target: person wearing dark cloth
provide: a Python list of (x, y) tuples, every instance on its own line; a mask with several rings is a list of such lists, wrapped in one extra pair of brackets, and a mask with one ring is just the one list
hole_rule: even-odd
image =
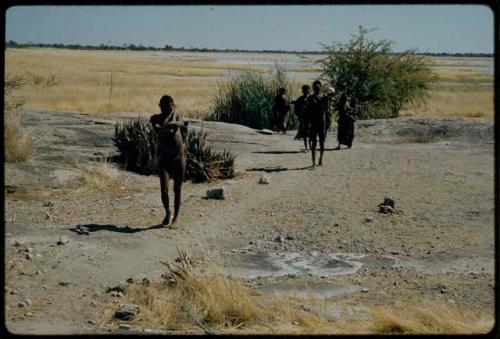
[(326, 117), (328, 114), (328, 102), (327, 97), (320, 95), (321, 85), (321, 81), (317, 80), (313, 82), (313, 94), (308, 97), (305, 112), (306, 112), (305, 116), (307, 117), (308, 134), (310, 141), (311, 154), (312, 154), (313, 167), (315, 166), (316, 152), (317, 138), (319, 139), (320, 151), (318, 166), (322, 166), (322, 162), (324, 150), (324, 143), (326, 135)]
[(337, 104), (338, 118), (337, 122), (338, 124), (338, 145), (334, 150), (339, 150), (341, 144), (346, 145), (348, 149), (352, 147), (352, 142), (354, 138), (354, 123), (356, 119), (353, 108), (352, 108), (348, 97), (344, 92), (340, 98)]
[[(161, 189), (161, 198), (166, 214), (165, 218), (161, 224), (168, 225), (175, 223), (180, 209), (181, 189), (185, 174), (187, 158), (187, 153), (182, 130), (184, 129), (187, 133), (187, 124), (183, 123), (180, 115), (175, 110), (174, 100), (171, 96), (166, 95), (161, 98), (159, 105), (162, 113), (151, 116), (150, 122), (157, 134), (159, 145), (158, 147), (159, 159), (158, 163)], [(174, 184), (174, 213), (173, 220), (170, 212), (169, 205), (168, 188), (169, 178), (173, 178)]]
[(302, 85), (302, 91), (303, 95), (298, 98), (291, 103), (294, 104), (294, 111), (296, 115), (299, 122), (299, 127), (295, 139), (304, 139), (304, 147), (306, 151), (308, 148), (308, 140), (306, 120), (305, 114), (305, 110), (307, 103), (307, 98), (309, 95), (310, 86), (306, 85)]
[(281, 132), (282, 134), (286, 134), (286, 125), (285, 121), (287, 114), (290, 109), (290, 106), (285, 96), (286, 92), (286, 88), (280, 88), (277, 95), (275, 97), (273, 103), (272, 109), (274, 124), (273, 122), (274, 128), (277, 132)]

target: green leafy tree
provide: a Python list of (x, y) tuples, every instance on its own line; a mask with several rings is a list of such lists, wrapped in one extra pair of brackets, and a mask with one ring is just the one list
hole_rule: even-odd
[(328, 55), (319, 61), (323, 69), (322, 77), (334, 86), (338, 94), (346, 93), (351, 99), (355, 106), (359, 119), (380, 118), (392, 118), (397, 116), (404, 105), (412, 105), (417, 108), (426, 99), (432, 78), (432, 74), (425, 61), (425, 57), (411, 50), (398, 53), (393, 52), (392, 48), (393, 42), (385, 39), (378, 41), (374, 41), (368, 38), (368, 34), (373, 31), (360, 26), (358, 35), (353, 35), (351, 40), (346, 44), (334, 43), (330, 46), (322, 45)]

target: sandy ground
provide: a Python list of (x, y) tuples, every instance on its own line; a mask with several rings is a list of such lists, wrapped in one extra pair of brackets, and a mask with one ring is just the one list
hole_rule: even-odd
[[(297, 253), (312, 256), (320, 254), (341, 253), (363, 256), (361, 269), (342, 275), (316, 274), (305, 263), (296, 274), (262, 278), (268, 283), (281, 283), (284, 290), (289, 283), (318, 282), (354, 287), (334, 297), (361, 306), (424, 298), (442, 300), (494, 316), (494, 162), (493, 121), (484, 119), (400, 119), (358, 122), (353, 149), (336, 151), (335, 128), (328, 136), (323, 166), (312, 169), (310, 155), (301, 151), (303, 143), (293, 139), (294, 132), (284, 135), (264, 135), (243, 126), (212, 122), (190, 121), (194, 129), (202, 126), (209, 134), (208, 141), (217, 150), (230, 149), (237, 154), (237, 169), (241, 174), (231, 180), (202, 184), (184, 183), (180, 218), (175, 230), (157, 226), (164, 216), (159, 193), (159, 178), (120, 171), (124, 189), (93, 193), (70, 188), (72, 180), (78, 176), (75, 166), (113, 153), (112, 138), (115, 122), (138, 114), (116, 114), (112, 118), (89, 114), (32, 110), (23, 110), (23, 122), (38, 138), (38, 153), (27, 163), (5, 165), (5, 297), (7, 330), (20, 334), (62, 334), (122, 332), (100, 326), (103, 308), (118, 299), (105, 292), (107, 287), (130, 278), (137, 280), (159, 278), (165, 270), (164, 261), (176, 259), (178, 247), (200, 257), (220, 258), (229, 274), (247, 276), (252, 284), (263, 285), (249, 275), (249, 263), (258, 263), (258, 257)], [(377, 207), (385, 197), (392, 197), (400, 212), (392, 214), (379, 213)], [(223, 200), (203, 200), (207, 188), (226, 187), (227, 197)], [(264, 174), (270, 177), (270, 185), (257, 183)], [(90, 233), (86, 235), (77, 233), (78, 225)]]

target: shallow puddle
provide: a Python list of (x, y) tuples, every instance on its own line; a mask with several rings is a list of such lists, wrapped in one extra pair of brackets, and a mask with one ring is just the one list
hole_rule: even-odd
[(226, 266), (229, 270), (231, 275), (244, 278), (310, 274), (316, 276), (334, 276), (354, 274), (365, 264), (369, 266), (384, 265), (389, 266), (393, 265), (395, 259), (387, 257), (376, 257), (350, 253), (324, 253), (312, 251), (314, 252), (266, 252), (255, 254), (249, 254), (237, 256), (232, 256), (226, 259)]

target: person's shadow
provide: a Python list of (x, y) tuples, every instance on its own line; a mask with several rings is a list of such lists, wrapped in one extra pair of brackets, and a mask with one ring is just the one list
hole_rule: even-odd
[(290, 168), (278, 166), (276, 167), (270, 167), (252, 168), (246, 169), (246, 171), (251, 172), (264, 172), (269, 173), (286, 171), (303, 170), (309, 169), (313, 169), (313, 167), (311, 166), (304, 167), (298, 168)]
[(109, 224), (105, 225), (95, 224), (87, 224), (83, 225), (78, 225), (75, 227), (68, 229), (71, 231), (81, 235), (88, 235), (91, 233), (101, 231), (105, 231), (121, 233), (135, 233), (140, 232), (157, 229), (168, 228), (160, 224), (159, 225), (155, 225), (148, 227), (142, 227), (118, 226)]

